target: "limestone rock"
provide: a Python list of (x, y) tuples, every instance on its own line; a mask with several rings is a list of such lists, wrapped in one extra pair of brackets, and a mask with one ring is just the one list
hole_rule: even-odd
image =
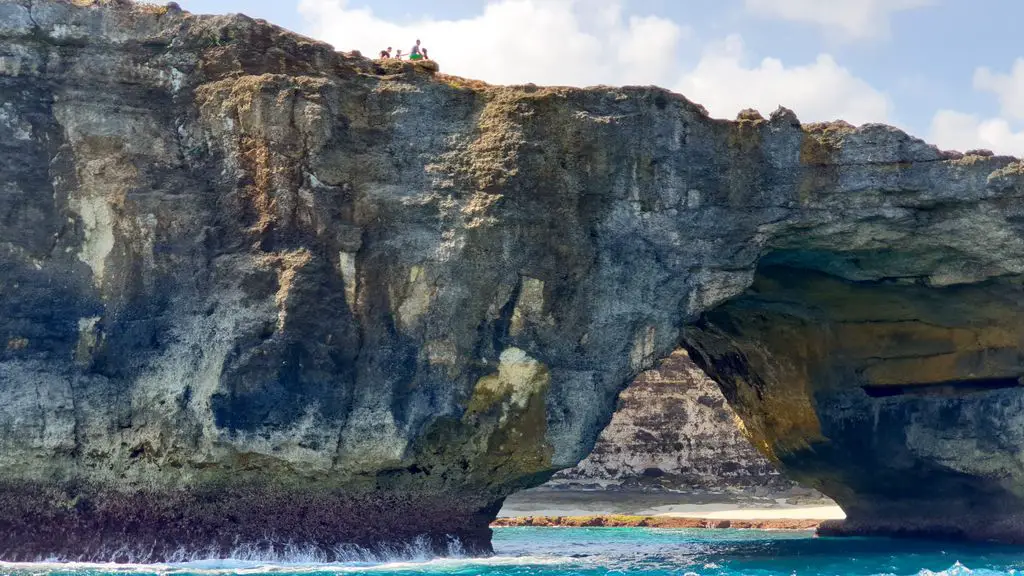
[(1021, 376), (1024, 167), (1012, 157), (946, 154), (889, 126), (803, 125), (783, 109), (766, 121), (721, 122), (679, 95), (653, 88), (496, 87), (414, 69), (388, 74), (373, 62), (243, 16), (204, 17), (153, 6), (61, 0), (0, 0), (0, 306), (0, 538), (3, 558), (161, 559), (198, 550), (226, 553), (234, 546), (301, 545), (333, 558), (342, 544), (396, 545), (422, 535), (442, 551), (455, 536), (471, 551), (489, 550), (489, 523), (508, 494), (543, 482), (587, 456), (625, 384), (683, 343), (718, 382), (758, 445), (789, 474), (835, 498), (849, 513), (848, 529), (1022, 540)]
[(689, 492), (722, 492), (783, 494), (795, 487), (793, 482), (780, 475), (773, 464), (759, 452), (742, 433), (742, 425), (715, 383), (693, 364), (684, 350), (677, 350), (655, 369), (644, 372), (619, 396), (616, 412), (586, 459), (573, 468), (559, 472), (549, 483), (551, 487), (578, 489), (599, 486), (605, 489), (671, 490)]

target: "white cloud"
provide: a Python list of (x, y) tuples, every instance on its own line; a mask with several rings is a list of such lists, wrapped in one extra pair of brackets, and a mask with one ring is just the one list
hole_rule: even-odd
[(766, 115), (780, 105), (793, 109), (803, 122), (843, 119), (853, 124), (888, 121), (892, 104), (887, 96), (839, 65), (832, 57), (826, 54), (819, 55), (813, 63), (800, 66), (786, 67), (779, 59), (765, 58), (755, 67), (744, 67), (744, 49), (741, 37), (731, 36), (724, 42), (710, 47), (695, 68), (684, 76), (677, 88), (690, 98), (705, 105), (714, 116), (732, 117), (743, 108), (756, 108)]
[(892, 105), (886, 96), (836, 63), (831, 56), (821, 55), (810, 64), (787, 67), (777, 59), (766, 58), (754, 67), (746, 66), (742, 38), (734, 36), (708, 47), (695, 67), (687, 68), (680, 57), (689, 27), (660, 17), (625, 16), (619, 0), (492, 0), (480, 15), (460, 20), (425, 19), (400, 25), (381, 19), (368, 10), (348, 8), (345, 0), (300, 0), (300, 10), (311, 27), (311, 34), (334, 44), (340, 50), (357, 49), (370, 56), (388, 45), (405, 50), (419, 37), (445, 72), (495, 83), (527, 83), (583, 86), (601, 84), (653, 84), (670, 87), (706, 106), (714, 116), (732, 118), (742, 108), (755, 107), (767, 114), (781, 104), (795, 110), (803, 121), (842, 119), (855, 123), (887, 121)]
[(970, 149), (989, 149), (997, 153), (1024, 157), (1024, 130), (1016, 130), (1014, 124), (1024, 120), (1024, 59), (1017, 59), (1009, 74), (998, 73), (984, 67), (976, 69), (974, 76), (974, 88), (979, 91), (991, 92), (998, 98), (1001, 108), (999, 117), (986, 118), (953, 110), (940, 110), (933, 116), (930, 139), (941, 147), (964, 151)]
[(976, 70), (974, 77), (974, 86), (976, 90), (989, 91), (997, 95), (1001, 105), (1001, 115), (1017, 120), (1024, 120), (1024, 59), (1018, 58), (1015, 62), (1009, 74), (993, 73), (989, 68), (983, 67)]
[(399, 25), (379, 19), (369, 9), (349, 9), (345, 0), (301, 0), (298, 9), (310, 24), (312, 34), (335, 45), (340, 50), (357, 49), (370, 57), (389, 45), (407, 52), (416, 38), (422, 39), (431, 56), (442, 64), (442, 71), (501, 84), (527, 83), (576, 85), (650, 83), (664, 83), (671, 77), (673, 57), (688, 29), (664, 18), (625, 16), (615, 0), (506, 0), (488, 3), (481, 15), (461, 20), (422, 19), (409, 24)]
[(971, 149), (988, 149), (1000, 154), (1007, 154), (1024, 157), (1024, 132), (1014, 130), (1010, 123), (1002, 118), (982, 119), (975, 115), (949, 110), (940, 110), (933, 118), (930, 136), (930, 140), (941, 148), (965, 151)]
[(818, 25), (832, 31), (837, 31), (849, 39), (857, 39), (884, 36), (889, 33), (891, 14), (902, 11), (924, 7), (934, 3), (934, 0), (745, 0), (745, 7), (758, 15)]

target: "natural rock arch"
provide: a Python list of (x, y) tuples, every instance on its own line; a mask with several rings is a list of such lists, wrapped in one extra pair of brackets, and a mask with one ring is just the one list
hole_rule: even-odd
[[(1020, 366), (1016, 327), (1024, 252), (1020, 218), (1021, 164), (1013, 158), (945, 153), (888, 126), (801, 125), (788, 110), (719, 122), (682, 97), (659, 89), (492, 87), (406, 68), (398, 72), (245, 17), (199, 17), (177, 11), (0, 0), (0, 94), (0, 149), (10, 161), (0, 166), (0, 343), (0, 536), (8, 559), (57, 555), (108, 559), (116, 548), (166, 559), (180, 549), (224, 553), (237, 543), (258, 546), (291, 541), (331, 556), (339, 543), (398, 543), (425, 534), (441, 549), (456, 535), (472, 550), (489, 549), (488, 523), (508, 493), (536, 484), (585, 457), (625, 383), (684, 341), (722, 383), (754, 434), (788, 471), (846, 504), (854, 530), (951, 532), (935, 515), (934, 498), (956, 497), (956, 511), (977, 504), (984, 513), (959, 536), (1016, 539), (1017, 389), (1007, 388)], [(865, 461), (888, 465), (880, 479), (941, 480), (910, 495), (863, 474)], [(900, 443), (864, 445), (856, 435), (877, 417), (874, 442), (902, 433)], [(901, 362), (930, 369), (907, 381)], [(948, 397), (918, 396), (938, 384), (953, 391)], [(922, 440), (940, 424), (947, 435), (941, 443)], [(993, 458), (961, 458), (963, 446)], [(899, 517), (871, 502), (899, 505)]]
[(788, 253), (765, 259), (748, 293), (709, 312), (686, 333), (697, 363), (717, 380), (744, 420), (748, 434), (787, 474), (835, 498), (847, 514), (847, 521), (823, 527), (823, 533), (883, 534), (1020, 541), (1020, 459), (1015, 448), (1022, 433), (1019, 419), (1022, 397), (1019, 317), (1024, 295), (1019, 275), (942, 287), (927, 286), (916, 274), (867, 280), (875, 260), (916, 259), (911, 253), (894, 249), (857, 255), (856, 265), (834, 276), (820, 270), (823, 261), (836, 273), (844, 266), (836, 255), (822, 261), (820, 254)]

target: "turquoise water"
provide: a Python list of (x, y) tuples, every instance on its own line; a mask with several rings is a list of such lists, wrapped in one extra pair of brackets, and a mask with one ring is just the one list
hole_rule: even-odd
[(632, 528), (504, 528), (495, 530), (495, 557), (480, 559), (462, 558), (430, 559), (409, 550), (390, 558), (362, 557), (346, 563), (322, 564), (299, 557), (273, 562), (255, 559), (210, 560), (156, 565), (0, 564), (0, 574), (77, 576), (144, 575), (207, 576), (237, 574), (297, 574), (306, 575), (359, 574), (389, 576), (592, 576), (615, 575), (667, 576), (756, 576), (946, 575), (957, 576), (1024, 575), (1024, 548), (861, 538), (841, 539), (815, 538), (811, 533), (727, 530), (676, 530)]

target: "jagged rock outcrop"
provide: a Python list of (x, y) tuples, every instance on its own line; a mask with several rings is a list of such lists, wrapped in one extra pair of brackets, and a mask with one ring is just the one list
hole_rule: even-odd
[(790, 111), (721, 122), (680, 96), (655, 88), (490, 87), (407, 68), (398, 72), (245, 17), (198, 17), (170, 8), (45, 0), (0, 0), (0, 291), (0, 554), (5, 560), (56, 556), (168, 558), (180, 550), (222, 554), (234, 546), (305, 545), (331, 556), (340, 544), (391, 545), (425, 534), (439, 549), (455, 536), (471, 551), (489, 550), (489, 522), (507, 496), (585, 458), (626, 382), (682, 344), (720, 384), (758, 446), (793, 477), (834, 497), (850, 514), (846, 529), (1022, 540), (1021, 280), (1024, 269), (1024, 168), (1015, 158), (944, 153), (889, 126), (801, 125)]
[(787, 494), (797, 487), (792, 481), (782, 476), (768, 459), (754, 448), (741, 431), (742, 424), (723, 396), (717, 384), (693, 364), (684, 350), (676, 350), (656, 368), (643, 372), (620, 394), (616, 410), (609, 424), (604, 428), (589, 455), (575, 467), (556, 474), (546, 486), (559, 489), (672, 490), (691, 492), (723, 492), (771, 495)]

